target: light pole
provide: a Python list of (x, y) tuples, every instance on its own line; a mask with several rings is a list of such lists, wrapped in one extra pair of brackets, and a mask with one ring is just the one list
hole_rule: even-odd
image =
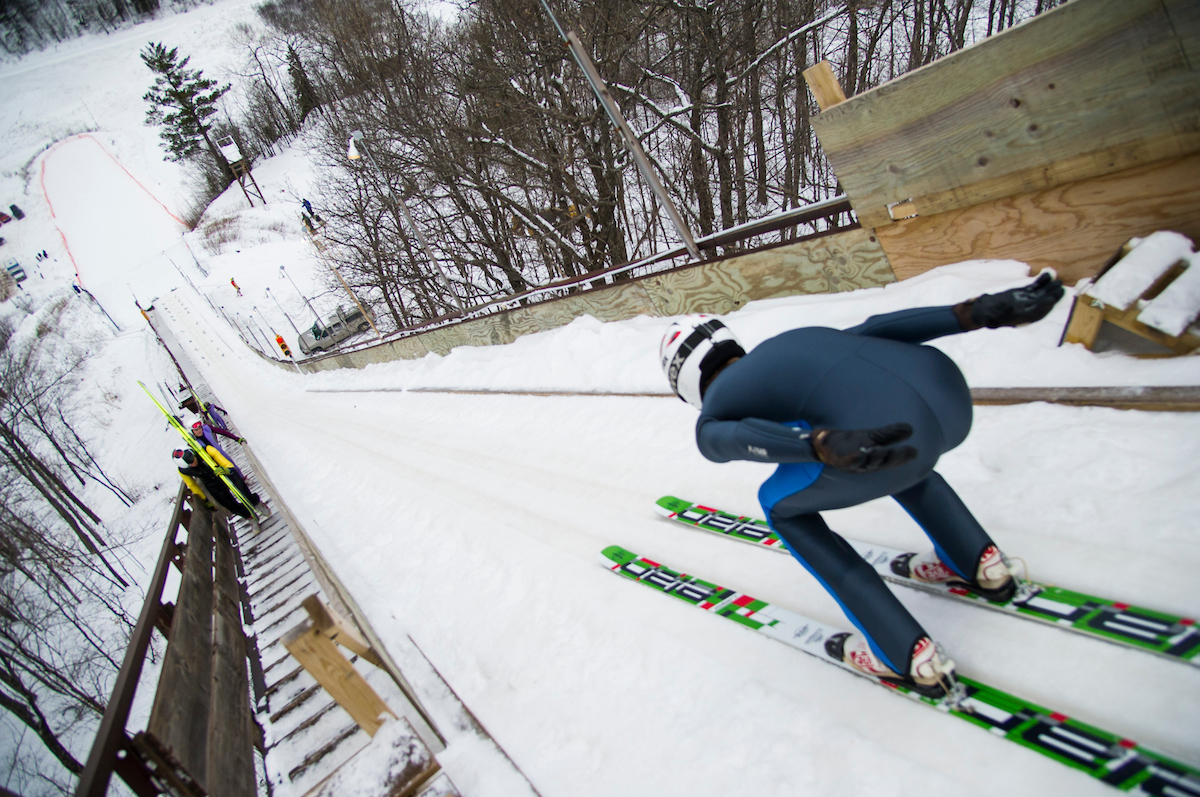
[(416, 237), (427, 258), (437, 269), (446, 290), (450, 295), (460, 314), (465, 314), (464, 307), (451, 286), (447, 275), (441, 263), (433, 256), (432, 252), (420, 230), (415, 223), (402, 197), (392, 192), (386, 175), (379, 167), (370, 151), (365, 147), (363, 133), (356, 130), (351, 133), (347, 155), (350, 160), (355, 160), (361, 157), (359, 147), (365, 152), (372, 166), (379, 174), (383, 181), (383, 191), (386, 198), (395, 201), (403, 214), (409, 228)]
[(298, 336), (300, 335), (300, 332), (290, 317), (282, 307), (278, 300), (271, 292), (269, 287), (266, 287), (266, 292), (275, 302), (281, 311), (292, 326)]
[[(255, 334), (249, 323), (248, 323), (243, 319), (241, 319), (240, 314), (235, 311), (235, 316), (242, 320), (242, 323), (246, 329), (250, 331), (251, 338), (253, 338), (255, 342), (255, 348), (259, 349), (259, 352), (267, 356), (266, 352), (270, 350), (269, 342), (265, 351), (259, 345), (259, 339)], [(253, 317), (249, 320), (253, 321)]]
[(222, 315), (229, 324), (234, 327), (243, 341), (249, 344), (243, 331), (239, 325), (225, 313), (223, 306), (219, 308)]
[(305, 302), (314, 315), (318, 324), (321, 324), (321, 319), (305, 295), (300, 290), (285, 270), (285, 266), (280, 265), (280, 271), (291, 283), (301, 297)]

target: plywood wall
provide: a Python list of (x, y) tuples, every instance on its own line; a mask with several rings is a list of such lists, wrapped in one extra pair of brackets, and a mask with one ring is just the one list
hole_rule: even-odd
[(1183, 158), (1163, 161), (1099, 177), (1020, 194), (957, 210), (903, 220), (875, 230), (898, 279), (905, 279), (944, 264), (983, 258), (1014, 259), (1029, 263), (1033, 274), (1051, 267), (1069, 284), (1094, 275), (1126, 240), (1160, 229), (1176, 230), (1200, 242), (1200, 152)]
[(826, 155), (864, 226), (881, 228), (895, 222), (888, 207), (899, 203), (925, 217), (1182, 157), (1200, 150), (1200, 4), (1194, 0), (1074, 0), (1027, 22), (825, 110), (812, 121)]

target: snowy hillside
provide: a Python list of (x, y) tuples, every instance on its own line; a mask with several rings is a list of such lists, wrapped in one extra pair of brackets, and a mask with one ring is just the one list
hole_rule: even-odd
[[(248, 320), (296, 345), (294, 328), (312, 323), (305, 296), (324, 313), (342, 300), (328, 293), (296, 213), (316, 181), (304, 142), (254, 169), (269, 205), (251, 210), (235, 185), (205, 215), (236, 233), (223, 242), (183, 230), (176, 218), (188, 202), (183, 172), (161, 161), (155, 131), (141, 126), (149, 74), (136, 55), (148, 39), (181, 44), (217, 79), (234, 57), (227, 31), (253, 15), (252, 1), (228, 0), (106, 38), (84, 39), (0, 68), (6, 147), (0, 185), (28, 215), (0, 229), (31, 274), (24, 293), (3, 309), (14, 316), (64, 290), (91, 315), (97, 395), (109, 396), (104, 423), (88, 431), (112, 467), (159, 498), (130, 513), (147, 527), (142, 566), (150, 570), (177, 481), (169, 451), (177, 445), (137, 386), (175, 378), (132, 302), (159, 307), (301, 522), (386, 642), (411, 637), (543, 797), (619, 795), (972, 794), (1108, 794), (1110, 788), (1038, 755), (919, 707), (778, 644), (617, 579), (598, 565), (599, 550), (613, 543), (833, 624), (845, 624), (836, 604), (795, 561), (668, 523), (654, 515), (654, 500), (670, 493), (757, 517), (756, 490), (771, 468), (748, 463), (712, 464), (694, 448), (695, 411), (674, 398), (416, 393), (411, 388), (664, 392), (655, 354), (665, 319), (643, 317), (606, 325), (589, 318), (503, 346), (459, 349), (448, 355), (307, 376), (272, 366), (250, 351), (224, 317)], [(1007, 553), (1022, 557), (1035, 578), (1188, 616), (1200, 614), (1200, 415), (1034, 405), (977, 408), (972, 435), (938, 467)], [(896, 594), (969, 675), (1200, 765), (1200, 669), (900, 589)], [(1065, 299), (1045, 321), (1027, 328), (977, 332), (937, 341), (975, 386), (1200, 385), (1200, 359), (1139, 360), (1057, 344), (1068, 311)], [(850, 326), (877, 312), (957, 301), (1024, 282), (1027, 268), (1011, 261), (956, 264), (884, 289), (756, 302), (724, 319), (749, 347), (796, 325)], [(880, 501), (827, 515), (833, 529), (894, 547), (921, 550), (925, 537), (896, 504)], [(439, 758), (465, 795), (504, 795), (471, 767), (472, 750), (450, 747)], [(122, 330), (68, 288), (76, 273)], [(0, 761), (21, 743), (19, 727), (0, 728)], [(32, 254), (45, 248), (52, 256), (40, 269)]]

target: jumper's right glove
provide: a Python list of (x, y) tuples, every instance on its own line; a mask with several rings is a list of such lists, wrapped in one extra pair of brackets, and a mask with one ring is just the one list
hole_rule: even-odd
[(891, 447), (896, 443), (906, 440), (912, 433), (912, 426), (906, 423), (898, 423), (879, 428), (864, 430), (848, 430), (822, 429), (814, 430), (811, 436), (812, 446), (820, 461), (842, 470), (855, 473), (865, 473), (904, 465), (917, 457), (917, 449), (911, 446)]
[(1032, 284), (991, 295), (986, 294), (954, 306), (953, 310), (965, 332), (983, 327), (994, 328), (1009, 326), (1017, 326), (1035, 322), (1045, 317), (1064, 294), (1063, 283), (1050, 272), (1043, 272)]

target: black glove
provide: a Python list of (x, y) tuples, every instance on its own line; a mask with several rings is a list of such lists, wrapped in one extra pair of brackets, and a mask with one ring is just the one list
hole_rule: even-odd
[(912, 461), (917, 455), (917, 449), (911, 446), (889, 447), (906, 439), (912, 434), (912, 426), (906, 423), (898, 423), (876, 429), (852, 430), (819, 429), (814, 431), (811, 437), (813, 449), (821, 461), (836, 468), (855, 473), (865, 473), (900, 466)]
[(1033, 323), (1045, 317), (1064, 294), (1063, 283), (1049, 272), (1043, 272), (1033, 283), (993, 295), (985, 294), (967, 302), (955, 305), (953, 309), (964, 331), (969, 331), (982, 327), (995, 328)]

